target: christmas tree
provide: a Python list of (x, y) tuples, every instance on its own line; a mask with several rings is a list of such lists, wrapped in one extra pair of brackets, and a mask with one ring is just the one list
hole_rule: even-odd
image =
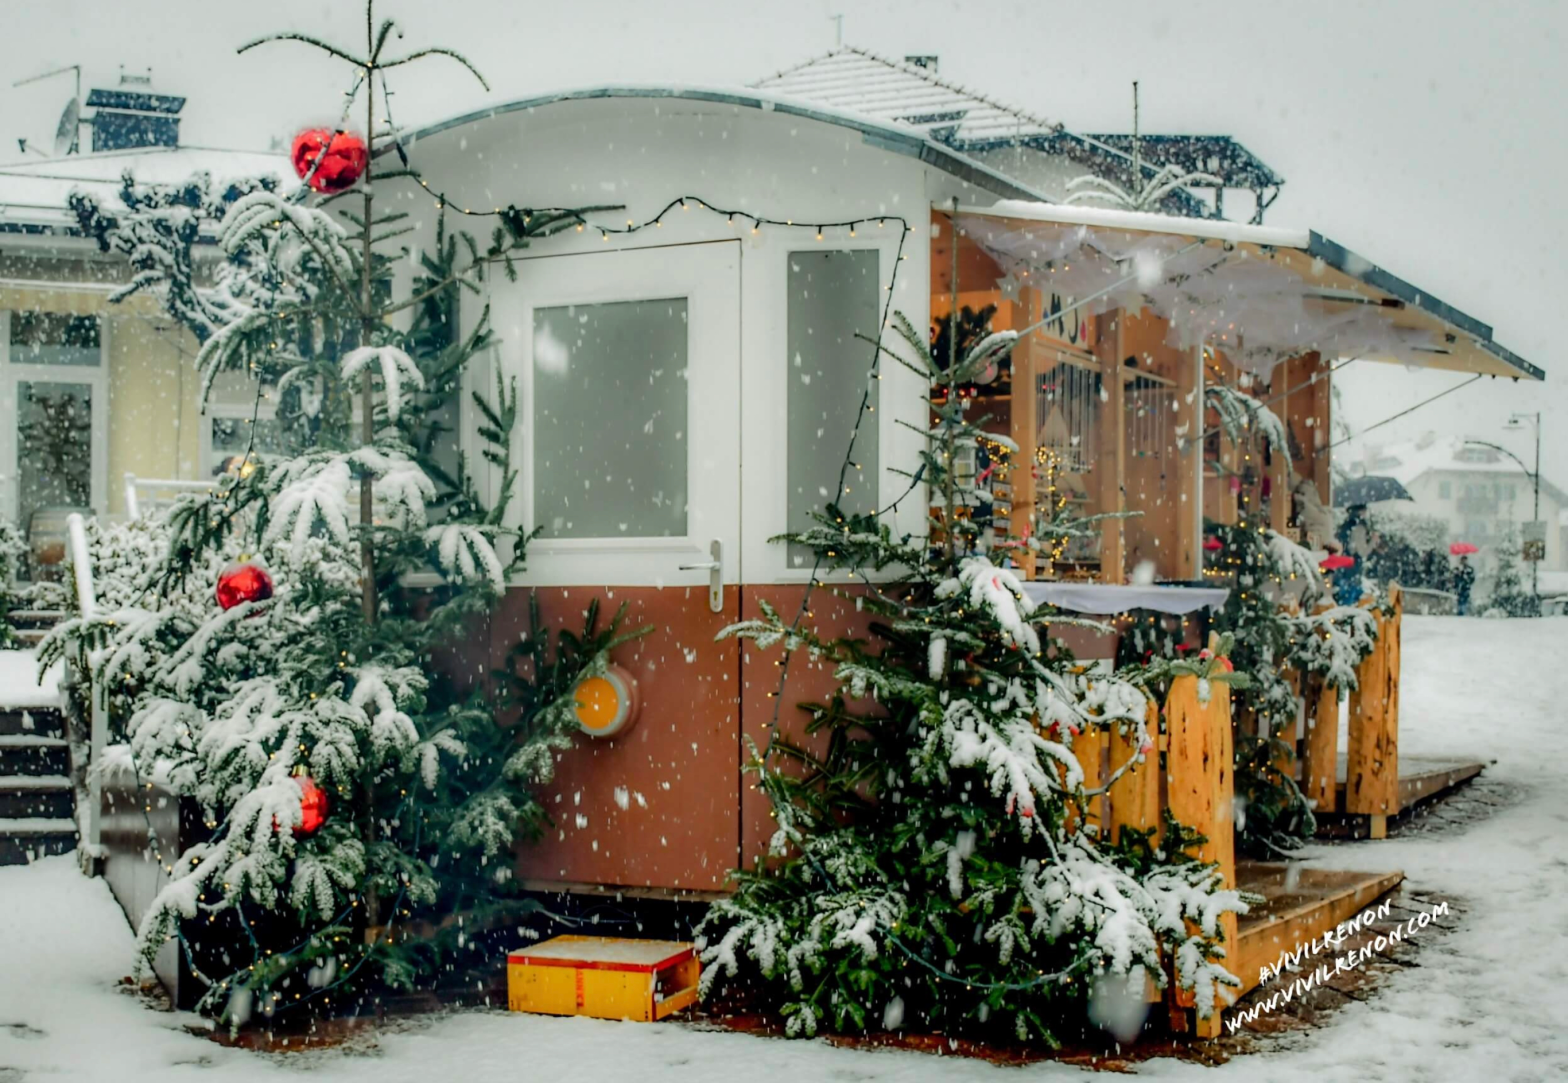
[(801, 705), (825, 751), (793, 747), (775, 727), (752, 763), (778, 823), (769, 860), (740, 875), (737, 893), (714, 905), (702, 928), (705, 993), (734, 982), (751, 983), (787, 1017), (789, 1034), (912, 1027), (943, 1032), (978, 1026), (1052, 1039), (1064, 1006), (1080, 1021), (1091, 990), (1110, 984), (1142, 994), (1145, 975), (1163, 985), (1162, 959), (1174, 959), (1175, 979), (1207, 1014), (1218, 987), (1230, 982), (1216, 947), (1220, 915), (1243, 907), (1237, 893), (1220, 889), (1216, 869), (1179, 854), (1191, 837), (1173, 825), (1161, 850), (1149, 838), (1101, 839), (1078, 812), (1089, 799), (1073, 740), (1092, 730), (1118, 729), (1149, 754), (1146, 693), (1126, 676), (1086, 670), (1040, 631), (1044, 618), (1013, 573), (990, 558), (1021, 543), (960, 514), (976, 502), (975, 480), (955, 469), (987, 435), (960, 388), (1012, 349), (1013, 332), (990, 333), (962, 350), (951, 335), (940, 358), (906, 321), (894, 318), (903, 345), (878, 352), (914, 369), (930, 382), (933, 421), (906, 499), (928, 484), (934, 500), (929, 535), (895, 536), (882, 512), (851, 517), (829, 503), (816, 526), (786, 539), (816, 553), (814, 577), (835, 568), (866, 582), (855, 603), (878, 618), (868, 637), (824, 638), (810, 628), (771, 609), (727, 632), (788, 654), (803, 651), (831, 663), (840, 686), (830, 702)]
[(1521, 545), (1517, 528), (1511, 524), (1497, 549), (1497, 567), (1487, 611), (1489, 616), (1494, 611), (1509, 617), (1540, 616), (1540, 599), (1525, 587), (1519, 568)]
[[(461, 938), (395, 936), (398, 926), (434, 927), (454, 913), (478, 920), (520, 903), (511, 875), (511, 845), (547, 820), (533, 794), (575, 726), (573, 688), (602, 669), (621, 632), (590, 609), (582, 634), (551, 641), (538, 627), (503, 674), (493, 686), (444, 674), (435, 657), (489, 612), (524, 555), (524, 539), (504, 538), (505, 498), (487, 507), (463, 463), (439, 454), (440, 412), (452, 404), (464, 364), (491, 341), (484, 313), (466, 336), (457, 334), (457, 297), (531, 238), (582, 220), (574, 210), (505, 214), (488, 247), (443, 230), (402, 294), (393, 273), (407, 214), (378, 209), (377, 192), (414, 175), (387, 154), (376, 169), (344, 124), (296, 146), (304, 185), (288, 194), (270, 179), (144, 187), (127, 178), (119, 209), (76, 194), (72, 202), (85, 232), (131, 259), (138, 275), (117, 297), (150, 292), (198, 339), (203, 394), (226, 372), (254, 379), (257, 407), (270, 395), (291, 449), (281, 456), (248, 449), (208, 498), (184, 500), (162, 521), (137, 528), (135, 546), (97, 546), (109, 584), (102, 609), (61, 625), (45, 654), (94, 649), (124, 743), (115, 759), (140, 779), (196, 801), (211, 835), (183, 853), (166, 852), (171, 840), (149, 840), (169, 878), (138, 932), (143, 959), (174, 938), (208, 988), (203, 1005), (231, 1020), (431, 980)], [(425, 55), (464, 59), (441, 48), (390, 58), (395, 24), (375, 24), (368, 6), (363, 56), (293, 33), (262, 39), (308, 41), (355, 66), (349, 106), (362, 106), (368, 130), (384, 102), (386, 70)], [(515, 391), (503, 383), (490, 399), (474, 396), (488, 459), (510, 490)], [(212, 234), (224, 258), (211, 285), (197, 279), (195, 246)], [(405, 587), (407, 573), (436, 568), (445, 582), (436, 592)], [(341, 193), (313, 202), (312, 189)]]

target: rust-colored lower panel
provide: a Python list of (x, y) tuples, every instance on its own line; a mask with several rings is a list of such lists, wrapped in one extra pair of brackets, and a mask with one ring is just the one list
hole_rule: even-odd
[[(838, 687), (831, 663), (813, 659), (802, 650), (793, 656), (779, 707), (780, 731), (789, 742), (819, 751), (825, 750), (826, 737), (807, 739), (804, 732), (808, 717), (798, 704), (810, 701), (829, 702)], [(741, 700), (744, 732), (759, 750), (767, 747), (776, 703), (770, 694), (779, 691), (781, 647), (762, 649), (747, 641), (741, 649)], [(741, 849), (745, 867), (750, 868), (764, 855), (774, 832), (771, 801), (757, 786), (757, 775), (747, 773), (741, 795)], [(802, 623), (824, 638), (849, 634), (865, 635), (871, 616), (856, 611), (854, 603), (820, 587), (812, 592), (810, 616)], [(797, 585), (746, 585), (741, 588), (743, 618), (750, 619), (762, 616), (759, 602), (767, 601), (790, 623), (798, 612), (806, 587)], [(794, 761), (774, 759), (773, 764), (787, 771), (795, 769)], [(750, 747), (741, 747), (742, 767), (750, 760)]]
[[(711, 612), (705, 587), (576, 587), (538, 589), (542, 619), (552, 628), (580, 632), (589, 600), (598, 599), (605, 620), (624, 602), (630, 603), (625, 628), (652, 625), (654, 632), (617, 650), (613, 660), (632, 674), (637, 682), (641, 714), (632, 730), (610, 740), (579, 736), (572, 749), (559, 755), (555, 777), (540, 793), (554, 822), (541, 839), (518, 846), (517, 875), (526, 880), (704, 891), (720, 889), (738, 862), (740, 800), (739, 757), (739, 648), (734, 640), (715, 641), (716, 634), (739, 617), (739, 587), (725, 587), (725, 612)], [(492, 623), (491, 659), (498, 667), (527, 628), (528, 590), (509, 591)]]

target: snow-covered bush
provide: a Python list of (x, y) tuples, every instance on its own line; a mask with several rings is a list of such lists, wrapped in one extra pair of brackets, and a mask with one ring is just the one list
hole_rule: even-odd
[(19, 580), (27, 554), (26, 540), (20, 529), (8, 519), (0, 518), (0, 649), (10, 649), (18, 644), (10, 616), (11, 612), (25, 605), (31, 591)]

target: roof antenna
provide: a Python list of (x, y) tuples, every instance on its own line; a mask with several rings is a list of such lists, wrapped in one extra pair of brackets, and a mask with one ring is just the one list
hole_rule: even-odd
[(836, 35), (835, 48), (841, 48), (843, 45), (843, 28), (844, 14), (836, 14), (829, 16), (830, 21), (834, 21), (836, 25)]
[[(75, 73), (75, 94), (67, 104), (59, 120), (53, 146), (53, 157), (79, 153), (80, 99), (81, 69), (79, 65), (70, 65), (16, 81), (11, 86), (17, 87), (67, 73)], [(18, 140), (23, 152), (31, 151), (47, 157), (51, 157), (39, 148), (27, 146), (26, 140)]]

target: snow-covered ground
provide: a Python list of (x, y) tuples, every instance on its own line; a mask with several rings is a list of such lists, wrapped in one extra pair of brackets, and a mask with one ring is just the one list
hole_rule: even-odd
[[(1327, 1026), (1265, 1045), (1265, 1053), (1237, 1058), (1219, 1069), (1160, 1060), (1139, 1066), (1145, 1078), (1293, 1081), (1540, 1081), (1568, 1079), (1568, 745), (1561, 667), (1568, 663), (1568, 619), (1492, 621), (1407, 617), (1400, 748), (1408, 753), (1498, 760), (1487, 772), (1516, 798), (1490, 818), (1445, 832), (1425, 832), (1390, 841), (1316, 848), (1309, 859), (1342, 867), (1404, 869), (1413, 885), (1464, 901), (1469, 916), (1419, 955), (1420, 966), (1389, 975), (1369, 1002), (1338, 1011)], [(792, 1079), (888, 1080), (924, 1083), (1081, 1077), (1081, 1069), (1045, 1063), (1021, 1069), (907, 1052), (875, 1052), (698, 1030), (680, 1025), (645, 1025), (468, 1012), (414, 1022), (360, 1050), (266, 1056), (224, 1048), (183, 1031), (190, 1018), (152, 1012), (115, 988), (132, 958), (132, 936), (102, 881), (83, 880), (68, 857), (0, 871), (0, 1083), (94, 1080), (134, 1083), (210, 1079), (248, 1083), (310, 1070), (329, 1072), (334, 1083), (511, 1079), (534, 1080), (612, 1078), (710, 1083), (760, 1070)]]

